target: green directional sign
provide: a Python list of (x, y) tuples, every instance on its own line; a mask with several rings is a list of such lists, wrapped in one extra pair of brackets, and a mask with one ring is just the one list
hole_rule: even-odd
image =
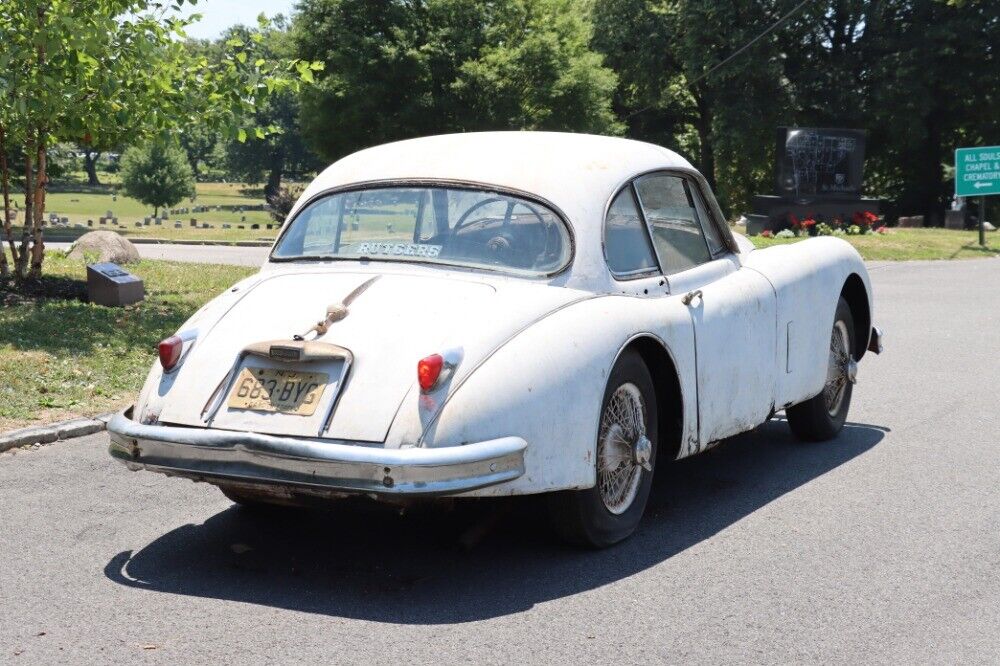
[(972, 148), (960, 148), (955, 151), (955, 164), (956, 168), (955, 183), (955, 194), (959, 197), (975, 197), (995, 195), (1000, 195), (1000, 146)]

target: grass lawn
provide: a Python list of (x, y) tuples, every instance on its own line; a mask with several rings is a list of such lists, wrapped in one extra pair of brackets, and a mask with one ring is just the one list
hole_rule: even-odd
[[(172, 333), (202, 304), (256, 269), (244, 267), (183, 264), (144, 260), (127, 268), (144, 279), (147, 295), (145, 302), (124, 308), (110, 308), (74, 301), (50, 299), (0, 308), (0, 432), (37, 423), (46, 423), (82, 415), (93, 415), (125, 406), (135, 398), (155, 357), (155, 344)], [(46, 257), (46, 275), (85, 279), (84, 262), (69, 260), (54, 251)]]
[[(871, 234), (852, 236), (839, 236), (856, 247), (865, 260), (942, 260), (979, 258), (1000, 256), (1000, 232), (986, 232), (987, 245), (983, 247), (978, 244), (978, 232), (953, 230), (937, 228), (921, 229), (889, 229), (885, 235)], [(759, 236), (747, 237), (759, 248), (797, 242), (806, 237), (786, 239), (768, 238)], [(743, 233), (743, 228), (737, 225), (736, 230)]]
[[(103, 192), (93, 192), (81, 187), (79, 191), (55, 191), (47, 193), (45, 217), (52, 213), (68, 218), (70, 224), (85, 224), (92, 219), (96, 228), (108, 228), (127, 236), (141, 236), (172, 239), (227, 240), (273, 240), (277, 230), (250, 230), (250, 224), (276, 224), (267, 211), (247, 211), (243, 213), (225, 210), (180, 214), (171, 214), (169, 223), (162, 226), (134, 227), (136, 222), (153, 215), (153, 209), (121, 193), (113, 195), (110, 189)], [(189, 208), (196, 206), (250, 206), (264, 203), (263, 196), (248, 196), (242, 192), (248, 187), (243, 184), (219, 183), (198, 183), (196, 187), (197, 195), (194, 201), (185, 200), (175, 208)], [(80, 235), (90, 229), (47, 227), (48, 233), (60, 237)], [(99, 218), (106, 216), (108, 210), (117, 216), (121, 227), (99, 226)], [(16, 196), (11, 199), (20, 207), (17, 223), (23, 223), (23, 197)], [(213, 225), (213, 229), (191, 228), (189, 222), (191, 218), (197, 219), (198, 224), (207, 223)], [(185, 226), (180, 229), (174, 229), (173, 221), (181, 221)], [(231, 224), (234, 228), (226, 230), (221, 229), (221, 224)], [(239, 225), (245, 225), (245, 230), (235, 229)]]

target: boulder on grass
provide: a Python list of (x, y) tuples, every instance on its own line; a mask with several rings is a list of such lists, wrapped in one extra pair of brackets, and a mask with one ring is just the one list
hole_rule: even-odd
[(97, 261), (121, 264), (139, 261), (140, 257), (138, 251), (130, 241), (115, 232), (103, 230), (98, 230), (84, 234), (73, 244), (68, 254), (69, 258), (81, 260), (88, 259), (87, 254), (99, 254)]

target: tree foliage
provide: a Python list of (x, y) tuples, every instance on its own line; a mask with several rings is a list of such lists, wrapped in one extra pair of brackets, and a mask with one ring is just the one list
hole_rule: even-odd
[(617, 78), (589, 46), (593, 28), (586, 5), (575, 0), (511, 0), (487, 3), (476, 0), (303, 0), (294, 24), (296, 54), (300, 59), (323, 61), (326, 66), (316, 85), (302, 94), (302, 122), (304, 134), (323, 156), (331, 160), (362, 147), (413, 136), (480, 129), (542, 129), (619, 133), (621, 128), (609, 105)]
[(171, 207), (194, 195), (194, 179), (192, 169), (183, 150), (173, 144), (163, 141), (152, 141), (146, 145), (129, 148), (121, 157), (121, 172), (122, 184), (126, 193), (137, 200), (154, 208), (154, 214), (158, 215), (160, 207)]
[[(234, 178), (253, 183), (264, 183), (265, 199), (276, 195), (285, 176), (300, 176), (321, 166), (318, 159), (305, 142), (299, 124), (300, 107), (298, 94), (293, 90), (284, 90), (273, 94), (256, 106), (252, 117), (257, 126), (272, 129), (266, 136), (251, 136), (245, 141), (229, 140), (225, 147), (225, 167)], [(261, 39), (254, 45), (255, 57), (269, 59), (291, 59), (294, 55), (286, 20), (280, 14), (269, 27), (260, 31)], [(226, 36), (245, 38), (246, 28), (238, 26), (229, 30)], [(317, 68), (308, 70), (310, 77)]]
[[(166, 9), (194, 2), (178, 0), (169, 3), (150, 0), (5, 0), (0, 7), (0, 154), (6, 154), (6, 146), (19, 146), (25, 157), (25, 228), (18, 246), (8, 225), (5, 230), (18, 278), (40, 275), (44, 256), (43, 231), (48, 148), (59, 141), (111, 143), (123, 136), (138, 137), (162, 134), (187, 123), (197, 122), (225, 135), (244, 140), (248, 132), (246, 122), (259, 102), (272, 92), (296, 89), (302, 80), (311, 79), (311, 63), (247, 57), (250, 45), (260, 40), (259, 30), (250, 35), (250, 43), (233, 37), (225, 42), (226, 56), (216, 62), (188, 49), (183, 40), (188, 21), (169, 17)], [(0, 163), (0, 178), (6, 191), (10, 181), (8, 170)], [(0, 273), (9, 271), (5, 257), (0, 262)], [(263, 137), (267, 128), (250, 128)]]
[(753, 193), (771, 193), (774, 126), (783, 125), (860, 128), (868, 131), (867, 192), (896, 202), (899, 211), (924, 214), (939, 221), (952, 188), (944, 173), (954, 147), (997, 140), (1000, 117), (995, 111), (1000, 91), (1000, 65), (996, 56), (1000, 38), (1000, 3), (932, 0), (825, 0), (805, 4), (800, 12), (730, 62), (712, 69), (800, 4), (794, 0), (595, 0), (596, 26), (594, 44), (619, 75), (615, 110), (626, 119), (630, 135), (680, 149), (716, 183), (722, 200), (738, 211), (747, 210)]

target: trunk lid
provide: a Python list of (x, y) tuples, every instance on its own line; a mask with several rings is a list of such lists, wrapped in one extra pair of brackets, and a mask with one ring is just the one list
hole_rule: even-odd
[[(367, 272), (279, 272), (256, 283), (209, 331), (203, 331), (183, 362), (160, 416), (160, 422), (286, 435), (372, 442), (383, 442), (402, 401), (416, 381), (416, 363), (426, 355), (461, 347), (464, 357), (456, 372), (456, 379), (473, 369), (479, 360), (531, 322), (582, 294), (573, 290), (518, 280), (480, 280), (410, 274), (382, 274), (349, 304), (347, 317), (333, 324), (318, 340), (349, 349), (353, 357), (346, 381), (339, 382), (344, 361), (306, 364), (286, 363), (256, 356), (245, 357), (239, 367), (287, 369), (328, 375), (329, 381), (313, 414), (298, 415), (229, 408), (226, 395), (211, 401), (222, 381), (233, 370), (242, 351), (250, 345), (269, 340), (289, 340), (325, 317), (329, 305), (338, 303), (376, 274)], [(209, 402), (220, 405), (212, 421), (205, 421), (204, 411)]]

